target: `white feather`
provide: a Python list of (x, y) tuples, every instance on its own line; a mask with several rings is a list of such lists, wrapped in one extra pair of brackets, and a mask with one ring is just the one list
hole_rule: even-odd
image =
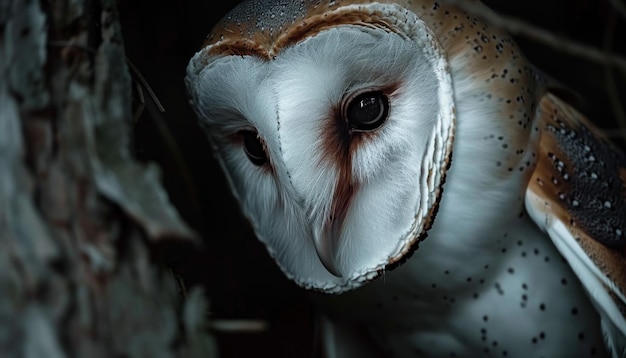
[(602, 328), (606, 336), (607, 345), (612, 352), (614, 357), (623, 357), (626, 353), (626, 321), (609, 292), (619, 297), (622, 303), (626, 303), (626, 299), (616, 286), (594, 263), (588, 255), (577, 242), (571, 232), (561, 220), (550, 212), (542, 209), (544, 201), (530, 190), (526, 194), (526, 206), (529, 214), (538, 225), (548, 233), (554, 244), (562, 255), (566, 259), (576, 275), (583, 285), (592, 302), (602, 317)]

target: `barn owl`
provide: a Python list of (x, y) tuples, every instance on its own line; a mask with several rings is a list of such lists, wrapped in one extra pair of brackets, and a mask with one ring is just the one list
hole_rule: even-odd
[(188, 65), (186, 81), (190, 99), (242, 211), (285, 275), (302, 287), (329, 295), (314, 295), (324, 314), (320, 320), (325, 354), (329, 357), (588, 357), (626, 356), (626, 266), (624, 246), (626, 239), (626, 159), (525, 58), (509, 35), (443, 1), (377, 0), (253, 0), (240, 4), (217, 24)]

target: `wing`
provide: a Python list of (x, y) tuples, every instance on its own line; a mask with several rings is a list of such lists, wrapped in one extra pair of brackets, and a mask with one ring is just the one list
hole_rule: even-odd
[(548, 233), (552, 241), (577, 275), (602, 318), (602, 327), (607, 345), (618, 358), (626, 355), (626, 156), (615, 149), (585, 117), (570, 106), (549, 92), (542, 99), (539, 106), (537, 129), (540, 137), (536, 151), (537, 165), (530, 179), (525, 198), (527, 211), (538, 226)]

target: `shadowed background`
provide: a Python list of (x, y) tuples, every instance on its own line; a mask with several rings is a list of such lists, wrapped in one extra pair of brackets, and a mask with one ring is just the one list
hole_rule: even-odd
[[(136, 65), (167, 111), (160, 115), (153, 102), (146, 98), (146, 108), (135, 126), (135, 148), (138, 159), (157, 162), (162, 168), (163, 180), (173, 202), (187, 222), (203, 236), (203, 249), (167, 250), (163, 256), (187, 285), (200, 284), (205, 288), (210, 301), (212, 317), (230, 319), (259, 319), (268, 322), (268, 329), (260, 333), (221, 333), (217, 334), (221, 357), (238, 357), (252, 355), (283, 357), (312, 357), (314, 334), (313, 308), (306, 302), (306, 293), (285, 278), (254, 236), (232, 197), (221, 172), (212, 157), (206, 140), (187, 101), (183, 80), (187, 63), (214, 24), (240, 1), (130, 0), (119, 2), (127, 56)], [(518, 18), (572, 40), (601, 48), (611, 45), (614, 52), (626, 54), (626, 22), (607, 0), (532, 0), (510, 2), (484, 1), (496, 11)], [(623, 147), (623, 143), (617, 135), (618, 102), (626, 106), (626, 75), (561, 52), (522, 37), (516, 37), (527, 57), (538, 67), (578, 93), (584, 101), (581, 110), (600, 127), (611, 129), (608, 133)], [(615, 88), (611, 88), (611, 79), (615, 80)]]

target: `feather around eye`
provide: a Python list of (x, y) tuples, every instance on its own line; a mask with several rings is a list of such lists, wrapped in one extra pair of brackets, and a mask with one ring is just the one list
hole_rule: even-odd
[(263, 144), (257, 132), (252, 130), (242, 130), (237, 133), (243, 138), (243, 149), (251, 163), (257, 166), (262, 166), (268, 162), (268, 158)]

